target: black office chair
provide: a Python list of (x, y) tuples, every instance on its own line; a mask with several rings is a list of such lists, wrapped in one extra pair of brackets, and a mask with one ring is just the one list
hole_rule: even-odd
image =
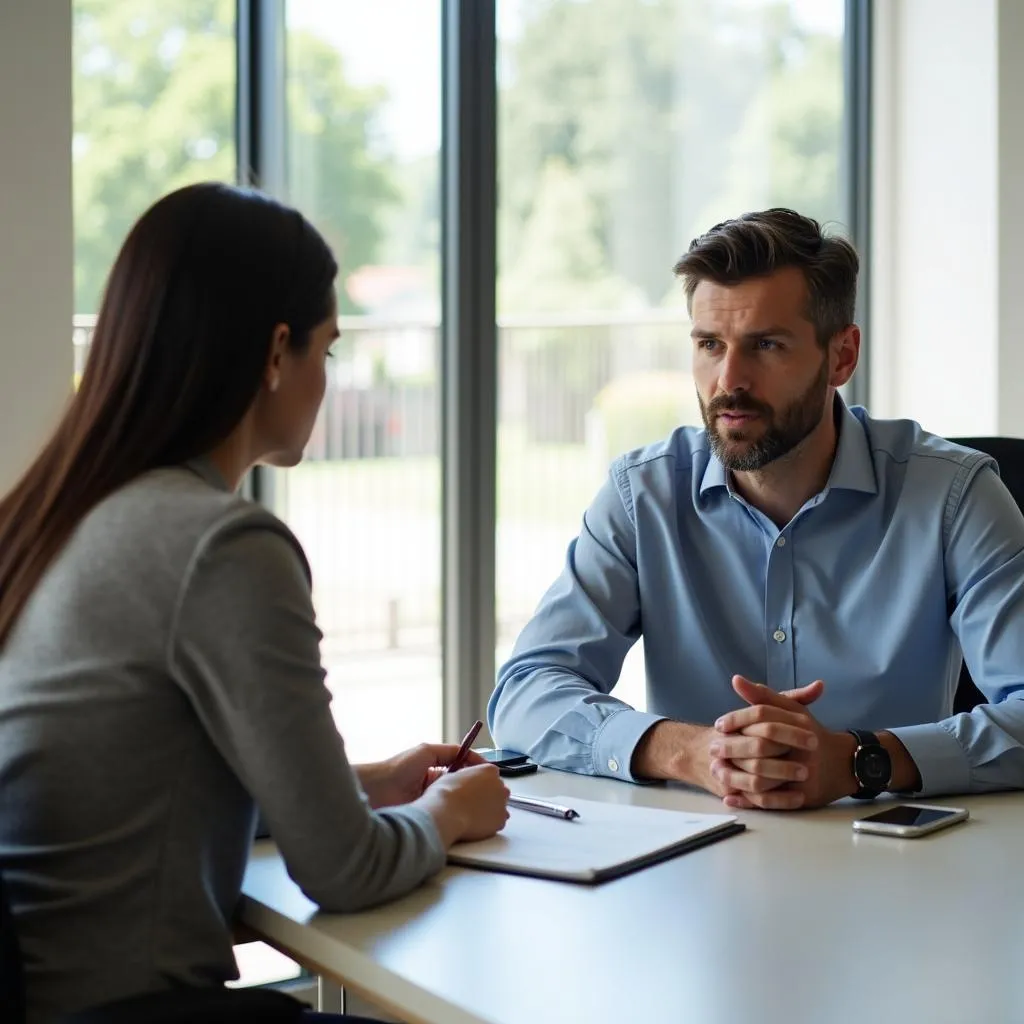
[(13, 917), (7, 892), (2, 877), (0, 877), (0, 1006), (5, 1007), (5, 1019), (15, 1024), (22, 1024), (25, 1018), (25, 997), (21, 955), (14, 929)]
[[(276, 991), (260, 989), (215, 989), (211, 990), (179, 990), (130, 998), (72, 1014), (63, 1024), (295, 1024), (306, 1007), (299, 1001)], [(4, 1024), (24, 1024), (26, 1011), (24, 980), (21, 955), (14, 927), (14, 918), (7, 890), (0, 875), (0, 1012)]]
[[(994, 458), (999, 467), (1002, 480), (1020, 508), (1024, 511), (1024, 439), (1001, 437), (974, 437), (970, 438), (949, 438), (953, 442), (982, 452)], [(954, 700), (953, 713), (970, 711), (979, 704), (987, 703), (987, 699), (976, 686), (965, 663), (962, 668)]]

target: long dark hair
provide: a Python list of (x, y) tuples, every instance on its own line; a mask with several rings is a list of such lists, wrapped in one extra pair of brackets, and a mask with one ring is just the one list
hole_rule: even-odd
[(155, 203), (130, 230), (109, 276), (81, 383), (51, 438), (16, 486), (0, 502), (0, 647), (4, 644), (28, 597), (85, 514), (101, 500), (148, 469), (177, 464), (210, 451), (233, 431), (259, 392), (276, 324), (288, 324), (292, 348), (301, 351), (309, 344), (310, 330), (330, 314), (337, 265), (329, 248), (313, 227), (297, 212), (260, 193), (213, 183), (183, 187)]

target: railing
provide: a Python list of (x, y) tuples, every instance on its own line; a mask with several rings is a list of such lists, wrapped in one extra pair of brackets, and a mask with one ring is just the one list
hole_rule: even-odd
[[(652, 310), (635, 313), (596, 312), (502, 317), (499, 321), (500, 415), (501, 425), (519, 424), (530, 443), (583, 444), (586, 439), (586, 419), (600, 390), (615, 377), (646, 371), (682, 371), (689, 358), (685, 312)], [(339, 317), (340, 355), (331, 363), (325, 400), (305, 454), (310, 461), (405, 457), (436, 454), (439, 449), (439, 324), (422, 320), (389, 320), (371, 317)], [(77, 380), (83, 371), (96, 320), (94, 315), (76, 315), (73, 319), (74, 368)]]

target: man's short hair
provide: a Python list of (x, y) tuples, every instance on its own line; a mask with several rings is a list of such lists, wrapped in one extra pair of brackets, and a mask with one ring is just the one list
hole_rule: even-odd
[(837, 333), (853, 322), (859, 261), (855, 248), (842, 237), (826, 235), (817, 221), (785, 208), (775, 208), (764, 211), (747, 213), (718, 224), (691, 242), (688, 251), (674, 266), (674, 273), (682, 278), (689, 311), (696, 286), (705, 279), (724, 285), (734, 285), (749, 279), (768, 275), (784, 267), (796, 267), (803, 273), (808, 289), (807, 319), (814, 325), (818, 342), (823, 346)]

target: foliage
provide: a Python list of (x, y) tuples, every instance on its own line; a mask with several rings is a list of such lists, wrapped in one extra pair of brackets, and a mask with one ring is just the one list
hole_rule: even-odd
[[(670, 268), (693, 236), (722, 218), (756, 207), (785, 203), (826, 220), (841, 217), (840, 164), (843, 91), (839, 39), (800, 24), (785, 0), (521, 0), (519, 33), (501, 44), (499, 75), (499, 308), (505, 315), (635, 309), (681, 301)], [(235, 178), (235, 4), (230, 0), (193, 0), (177, 7), (152, 0), (75, 0), (75, 137), (76, 312), (93, 312), (117, 246), (136, 217), (158, 196), (191, 180)], [(370, 263), (423, 267), (427, 292), (438, 295), (440, 218), (439, 161), (435, 152), (400, 164), (392, 157), (377, 127), (388, 98), (383, 88), (353, 85), (337, 46), (293, 27), (288, 31), (288, 198), (311, 216), (337, 251), (344, 275)], [(556, 365), (570, 377), (583, 379), (577, 340), (559, 328), (534, 332), (532, 347), (564, 350)], [(348, 292), (340, 288), (342, 310), (354, 311)]]
[(176, 8), (156, 1), (111, 3), (106, 0), (76, 0), (74, 7), (74, 171), (76, 312), (94, 312), (116, 249), (138, 215), (162, 193), (200, 179), (233, 180), (235, 171), (233, 4), (228, 0), (207, 0)]
[[(382, 217), (398, 198), (392, 163), (375, 131), (374, 119), (388, 99), (384, 88), (359, 88), (346, 81), (343, 58), (333, 46), (310, 34), (293, 30), (288, 33), (288, 198), (314, 220), (336, 253), (343, 275), (375, 260), (383, 236)], [(355, 310), (345, 289), (338, 291), (341, 311)]]
[[(154, 0), (74, 0), (74, 171), (76, 312), (94, 312), (115, 252), (134, 220), (160, 195), (196, 180), (236, 180), (235, 125), (236, 85), (235, 4), (230, 0), (194, 0), (174, 6)], [(289, 32), (290, 67), (289, 102), (292, 193), (289, 197), (311, 214), (337, 250), (344, 267), (353, 269), (374, 259), (382, 237), (381, 219), (395, 196), (390, 158), (374, 135), (374, 121), (386, 97), (381, 89), (357, 89), (347, 82), (340, 56), (332, 46), (304, 32)]]
[[(609, 289), (596, 306), (617, 307), (616, 294), (656, 304), (674, 289), (670, 269), (691, 238), (725, 216), (780, 203), (829, 220), (841, 216), (838, 167), (841, 132), (842, 76), (837, 39), (801, 28), (785, 1), (756, 3), (721, 0), (523, 0), (524, 29), (503, 54), (500, 109), (501, 261), (503, 275), (526, 280), (544, 277), (541, 259), (559, 272), (544, 279), (549, 296), (562, 287), (563, 309), (573, 309), (581, 282), (606, 281)], [(596, 241), (603, 267), (587, 263), (581, 280), (577, 264), (530, 243), (552, 165), (564, 167), (579, 183), (592, 211), (589, 233)], [(576, 233), (569, 229), (563, 238), (549, 231), (555, 246), (578, 248)], [(594, 304), (593, 287), (585, 295)]]
[(595, 206), (580, 174), (570, 169), (561, 157), (551, 157), (541, 171), (535, 200), (521, 235), (519, 257), (501, 278), (500, 295), (503, 310), (553, 312), (592, 310), (642, 304), (642, 300), (628, 282), (610, 272), (597, 229)]

